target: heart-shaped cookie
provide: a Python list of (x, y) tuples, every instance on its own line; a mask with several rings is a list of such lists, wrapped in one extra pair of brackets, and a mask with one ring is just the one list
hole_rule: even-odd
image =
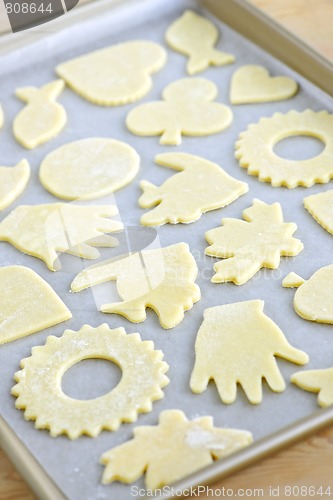
[(298, 86), (296, 82), (290, 78), (281, 76), (271, 77), (267, 69), (259, 65), (246, 65), (237, 69), (234, 73), (231, 81), (230, 100), (232, 104), (237, 104), (256, 103), (283, 100), (292, 97), (297, 92)]

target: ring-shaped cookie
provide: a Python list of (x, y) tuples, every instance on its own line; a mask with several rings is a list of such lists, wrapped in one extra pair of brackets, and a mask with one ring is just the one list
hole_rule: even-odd
[[(96, 328), (85, 325), (77, 332), (67, 329), (60, 338), (49, 336), (44, 346), (33, 347), (31, 356), (21, 361), (22, 370), (15, 374), (16, 385), (12, 388), (12, 395), (17, 396), (16, 407), (25, 410), (25, 419), (35, 421), (35, 427), (39, 429), (48, 429), (53, 437), (64, 433), (72, 440), (83, 434), (94, 437), (104, 430), (116, 431), (122, 422), (136, 422), (138, 412), (151, 412), (152, 402), (163, 397), (162, 387), (169, 383), (169, 379), (164, 375), (168, 369), (168, 365), (162, 360), (163, 352), (154, 349), (153, 341), (142, 341), (138, 333), (126, 334), (124, 328), (110, 329), (106, 323)], [(79, 361), (91, 358), (99, 358), (109, 360), (117, 364), (122, 369), (122, 376), (118, 385), (107, 394), (91, 400), (78, 400), (70, 398), (62, 391), (61, 380), (64, 372)]]
[[(317, 183), (328, 183), (333, 177), (333, 115), (325, 111), (316, 112), (309, 109), (303, 112), (291, 111), (286, 114), (276, 113), (270, 118), (261, 118), (258, 123), (249, 125), (248, 129), (240, 134), (239, 139), (236, 143), (236, 156), (239, 160), (240, 166), (247, 168), (249, 174), (258, 176), (260, 181), (269, 182), (275, 187), (284, 186), (291, 188), (298, 186), (309, 187)], [(309, 159), (297, 161), (284, 159), (276, 155), (273, 150), (276, 143), (288, 137), (296, 135), (318, 137), (325, 145), (324, 150), (317, 156)]]

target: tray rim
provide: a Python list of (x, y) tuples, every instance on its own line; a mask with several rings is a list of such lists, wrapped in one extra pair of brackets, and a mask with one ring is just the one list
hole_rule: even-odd
[[(295, 70), (329, 95), (333, 95), (333, 64), (301, 39), (290, 32), (277, 22), (247, 0), (198, 0), (199, 4), (232, 28)], [(333, 407), (320, 409), (311, 415), (257, 441), (250, 446), (187, 477), (171, 485), (168, 493), (163, 493), (156, 498), (173, 498), (175, 493), (202, 485), (211, 484), (226, 477), (319, 431), (333, 424)], [(43, 500), (66, 500), (65, 496), (32, 454), (2, 417), (0, 415), (0, 446), (29, 485), (36, 496)], [(125, 2), (135, 4), (139, 0), (97, 0), (80, 6), (66, 15), (56, 19), (52, 23), (57, 30), (67, 29), (70, 24), (82, 21)], [(13, 52), (21, 45), (28, 45), (24, 31), (17, 34), (9, 33), (0, 37), (0, 52)], [(37, 27), (27, 30), (44, 37), (46, 32), (39, 32)], [(15, 37), (14, 44), (8, 39)], [(33, 38), (29, 43), (33, 43), (37, 39)], [(245, 27), (250, 24), (251, 30)]]

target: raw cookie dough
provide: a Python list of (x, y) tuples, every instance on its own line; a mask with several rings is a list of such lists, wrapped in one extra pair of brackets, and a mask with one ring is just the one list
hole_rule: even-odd
[(289, 274), (284, 280), (288, 279), (289, 283), (289, 287), (299, 287), (294, 296), (294, 309), (299, 316), (307, 320), (323, 323), (333, 324), (333, 263), (316, 271), (307, 282), (298, 276), (297, 277), (292, 284)]
[(295, 95), (298, 89), (297, 83), (292, 78), (281, 76), (271, 77), (268, 71), (265, 67), (258, 65), (245, 65), (237, 69), (232, 76), (230, 94), (230, 100), (233, 105), (237, 104), (258, 103), (276, 101), (287, 99)]
[(320, 225), (330, 233), (333, 234), (333, 190), (328, 190), (328, 191), (307, 197), (304, 200), (304, 206), (308, 211)]
[(291, 380), (294, 384), (307, 391), (312, 392), (318, 393), (318, 404), (322, 407), (327, 407), (333, 405), (333, 368), (327, 368), (329, 369), (311, 370), (296, 373), (292, 375)]
[(23, 252), (43, 260), (51, 271), (57, 271), (60, 267), (57, 252), (66, 253), (86, 259), (95, 259), (99, 257), (99, 252), (95, 247), (113, 247), (117, 245), (117, 240), (109, 235), (103, 234), (121, 230), (124, 226), (119, 221), (107, 219), (118, 213), (117, 207), (110, 205), (84, 206), (80, 205), (60, 203), (39, 205), (21, 205), (16, 208), (4, 219), (0, 223), (0, 241), (7, 241)]
[(198, 220), (203, 213), (226, 206), (248, 191), (248, 185), (230, 176), (218, 165), (203, 158), (185, 153), (162, 153), (155, 156), (155, 162), (160, 165), (181, 171), (168, 179), (159, 187), (147, 181), (141, 181), (140, 185), (143, 191), (139, 201), (140, 207), (146, 208), (157, 207), (142, 216), (140, 222), (146, 226), (154, 226), (169, 223), (189, 223)]
[(283, 215), (280, 203), (269, 205), (255, 198), (251, 207), (243, 211), (243, 217), (245, 221), (230, 218), (222, 219), (222, 226), (205, 232), (205, 237), (210, 246), (205, 249), (206, 255), (225, 259), (214, 265), (215, 274), (211, 280), (214, 283), (222, 283), (231, 281), (238, 285), (242, 285), (250, 279), (262, 268), (277, 269), (280, 264), (280, 256), (297, 256), (303, 248), (302, 241), (292, 237), (297, 228), (296, 224), (283, 222)]
[(274, 356), (278, 356), (286, 359), (291, 362), (302, 365), (308, 362), (307, 354), (291, 346), (280, 329), (263, 311), (264, 301), (258, 300), (241, 302), (208, 308), (204, 312), (204, 320), (198, 332), (195, 345), (196, 359), (195, 364), (191, 377), (190, 386), (193, 392), (200, 393), (205, 391), (210, 379), (214, 380), (221, 399), (226, 404), (232, 403), (236, 400), (237, 392), (237, 383), (241, 385), (249, 401), (253, 404), (259, 404), (262, 400), (262, 379), (264, 378), (272, 390), (276, 392), (281, 392), (285, 390), (285, 382), (279, 370)]
[(56, 80), (45, 85), (40, 88), (32, 87), (27, 87), (16, 89), (16, 96), (27, 104), (19, 113), (14, 120), (13, 125), (13, 132), (15, 137), (18, 142), (28, 149), (32, 149), (48, 141), (57, 135), (64, 127), (67, 121), (67, 116), (64, 107), (55, 101), (63, 89), (65, 84), (63, 80)]
[(129, 130), (136, 135), (147, 136), (161, 135), (160, 144), (167, 145), (179, 145), (182, 141), (182, 135), (195, 136), (204, 136), (214, 134), (223, 130), (230, 126), (233, 116), (231, 109), (224, 104), (213, 102), (217, 95), (217, 88), (214, 83), (203, 78), (184, 78), (171, 83), (165, 88), (162, 95), (164, 101), (154, 101), (145, 103), (136, 107), (129, 112), (126, 119), (126, 124)]
[(35, 271), (23, 266), (9, 266), (0, 268), (0, 345), (9, 342), (58, 324), (71, 318), (72, 314), (48, 283), (41, 278)]
[[(239, 160), (240, 166), (247, 168), (249, 174), (258, 176), (260, 181), (269, 182), (275, 187), (285, 186), (290, 189), (299, 186), (309, 187), (316, 183), (327, 183), (333, 176), (333, 115), (325, 111), (316, 112), (309, 109), (303, 112), (291, 111), (286, 114), (276, 113), (270, 118), (261, 118), (258, 123), (249, 125), (248, 129), (240, 134), (239, 139), (236, 143), (236, 156)], [(273, 150), (275, 144), (284, 139), (295, 135), (316, 137), (325, 143), (325, 148), (318, 156), (305, 160), (287, 160), (276, 155)]]
[(90, 287), (116, 279), (117, 292), (124, 302), (105, 304), (100, 307), (101, 312), (119, 314), (125, 317), (130, 321), (136, 323), (144, 321), (146, 317), (146, 308), (151, 308), (158, 316), (161, 326), (166, 329), (172, 328), (179, 324), (184, 318), (184, 311), (189, 310), (200, 298), (200, 289), (195, 283), (198, 271), (196, 262), (189, 250), (188, 244), (179, 243), (168, 247), (142, 251), (116, 260), (101, 262), (82, 271), (76, 276), (71, 285), (72, 292), (78, 292)]
[(8, 167), (0, 166), (0, 211), (6, 208), (20, 196), (26, 187), (30, 177), (30, 168), (29, 164), (26, 160), (22, 160), (13, 167)]
[(282, 286), (285, 288), (297, 288), (301, 286), (305, 281), (304, 279), (295, 273), (293, 272), (291, 272), (284, 278), (282, 282)]
[(209, 416), (199, 417), (189, 421), (181, 410), (166, 410), (160, 413), (158, 426), (143, 426), (134, 428), (133, 439), (110, 450), (103, 454), (100, 462), (106, 466), (102, 480), (103, 484), (107, 484), (116, 480), (126, 483), (134, 482), (146, 472), (145, 483), (148, 491), (168, 485), (211, 464), (214, 460), (223, 458), (251, 444), (253, 440), (251, 432), (226, 428), (217, 428), (213, 426), (213, 418)]
[(112, 106), (121, 105), (135, 101), (147, 94), (152, 85), (151, 74), (160, 70), (165, 64), (167, 57), (166, 52), (163, 47), (153, 42), (140, 40), (138, 41), (129, 41), (101, 49), (62, 63), (56, 67), (56, 73), (76, 92), (86, 99), (98, 105)]
[(105, 138), (89, 138), (68, 143), (49, 153), (42, 161), (39, 174), (40, 181), (44, 188), (57, 197), (68, 200), (83, 199), (91, 199), (105, 196), (123, 187), (132, 181), (139, 169), (140, 161), (139, 155), (132, 147), (125, 143), (117, 140)]
[[(14, 378), (17, 383), (12, 390), (12, 394), (17, 397), (15, 404), (16, 408), (23, 409), (26, 420), (34, 420), (36, 429), (48, 429), (53, 437), (63, 434), (74, 440), (83, 434), (94, 438), (103, 430), (116, 431), (123, 422), (135, 422), (139, 413), (145, 413), (152, 410), (152, 402), (164, 397), (162, 388), (170, 382), (165, 374), (169, 367), (163, 360), (163, 352), (155, 349), (152, 341), (142, 341), (139, 333), (127, 334), (123, 328), (110, 329), (107, 323), (95, 328), (85, 324), (79, 331), (66, 330), (60, 338), (52, 336), (48, 337), (44, 346), (33, 347), (31, 356), (22, 360), (20, 365), (22, 370), (16, 373)], [(85, 359), (106, 359), (118, 365), (122, 371), (122, 377), (117, 386), (105, 395), (89, 400), (77, 400), (67, 396), (61, 389), (61, 377), (73, 365)]]
[(234, 56), (216, 49), (214, 47), (219, 37), (219, 31), (211, 21), (191, 10), (187, 10), (175, 21), (171, 24), (166, 33), (166, 40), (170, 47), (177, 51), (188, 56), (187, 71), (190, 75), (203, 71), (211, 65), (219, 66), (231, 63), (235, 60)]

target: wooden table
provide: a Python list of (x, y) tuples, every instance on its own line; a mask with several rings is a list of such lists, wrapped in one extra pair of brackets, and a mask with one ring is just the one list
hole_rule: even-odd
[[(239, 489), (249, 489), (253, 497), (272, 498), (269, 493), (269, 488), (280, 488), (279, 498), (288, 498), (284, 491), (285, 486), (314, 486), (318, 488), (323, 487), (323, 492), (330, 484), (333, 497), (333, 428), (322, 432), (305, 441), (236, 474), (216, 485), (215, 488), (233, 489), (235, 496)], [(250, 0), (255, 4), (277, 19), (333, 61), (333, 0)], [(0, 449), (0, 500), (30, 500), (35, 498), (4, 453)], [(312, 496), (308, 495), (298, 498), (314, 498), (329, 499), (329, 496)], [(210, 493), (201, 495), (202, 499), (211, 498)], [(254, 491), (255, 489), (264, 491)]]

